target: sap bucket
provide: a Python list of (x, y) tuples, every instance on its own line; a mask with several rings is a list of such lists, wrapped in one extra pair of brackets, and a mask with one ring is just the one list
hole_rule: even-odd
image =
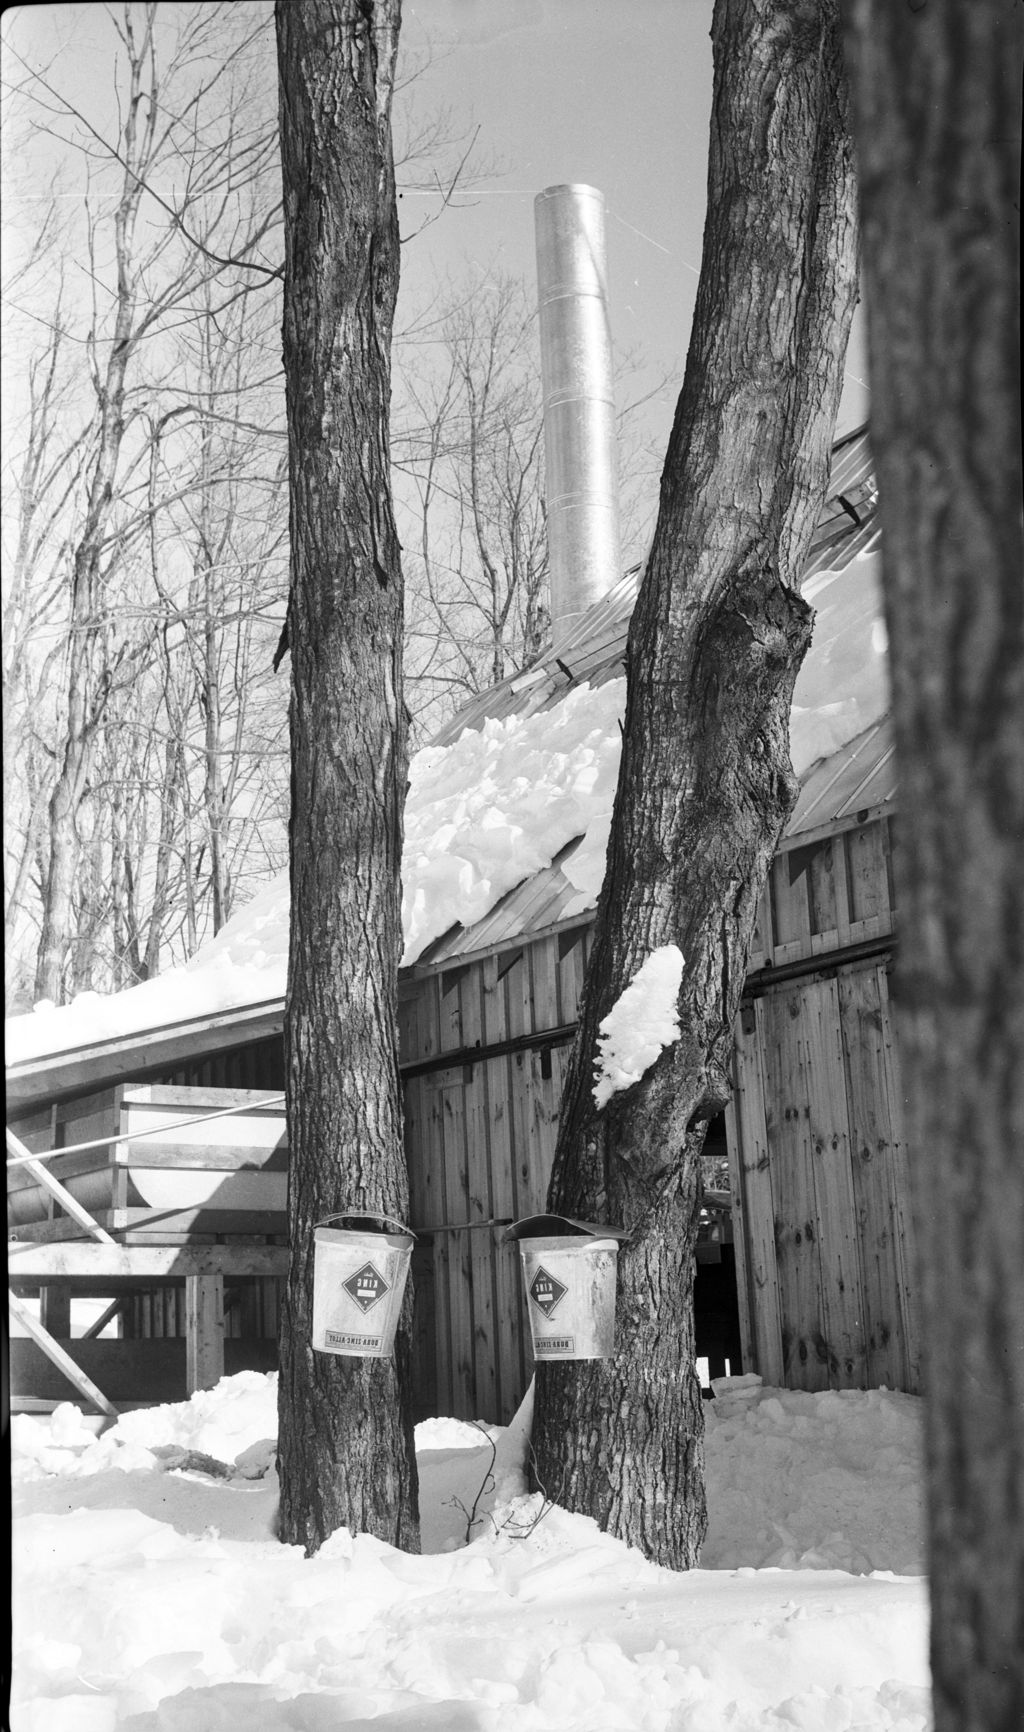
[(539, 1215), (515, 1223), (505, 1236), (519, 1242), (535, 1358), (539, 1361), (604, 1359), (614, 1356), (617, 1256), (620, 1243), (629, 1237), (623, 1230), (555, 1215)]
[(392, 1355), (415, 1235), (400, 1222), (386, 1216), (350, 1212), (328, 1218), (343, 1225), (318, 1224), (314, 1230), (314, 1282), (312, 1346), (317, 1351), (336, 1355), (388, 1359)]

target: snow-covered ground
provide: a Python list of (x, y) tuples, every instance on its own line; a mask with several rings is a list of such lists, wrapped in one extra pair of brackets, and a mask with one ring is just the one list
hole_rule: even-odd
[[(70, 1406), (47, 1419), (13, 1419), (14, 1732), (331, 1732), (341, 1727), (379, 1732), (899, 1732), (925, 1732), (929, 1719), (920, 1497), (920, 1401), (882, 1391), (799, 1395), (740, 1379), (707, 1408), (707, 1472), (710, 1526), (700, 1571), (679, 1575), (656, 1567), (594, 1525), (524, 1494), (522, 1465), (528, 1410), (505, 1431), (434, 1419), (417, 1428), (424, 1556), (407, 1556), (373, 1539), (338, 1532), (313, 1560), (274, 1539), (276, 1379), (244, 1372), (185, 1404), (130, 1412), (98, 1440)], [(229, 1479), (181, 1467), (184, 1449), (237, 1465)], [(493, 1479), (466, 1544), (467, 1516), (493, 1461)]]

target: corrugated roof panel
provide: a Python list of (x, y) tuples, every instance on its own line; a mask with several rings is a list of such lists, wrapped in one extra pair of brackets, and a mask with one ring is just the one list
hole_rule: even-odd
[[(644, 567), (636, 566), (627, 571), (615, 586), (550, 646), (533, 669), (515, 673), (469, 702), (433, 737), (432, 745), (448, 745), (466, 729), (481, 729), (487, 720), (532, 714), (557, 702), (571, 686), (586, 680), (594, 685), (622, 674), (629, 623)], [(825, 570), (841, 570), (869, 548), (878, 533), (872, 462), (866, 429), (859, 429), (835, 446), (827, 495), (802, 576), (801, 583)], [(531, 681), (530, 676), (540, 671), (541, 677)], [(850, 501), (851, 511), (839, 499)]]
[[(817, 762), (807, 773), (782, 845), (785, 850), (812, 833), (857, 820), (858, 813), (892, 804), (896, 791), (895, 763), (890, 720), (886, 716), (828, 758)], [(427, 966), (491, 948), (546, 929), (562, 920), (578, 893), (561, 868), (580, 844), (574, 840), (553, 863), (512, 889), (484, 918), (467, 928), (454, 928), (437, 941), (419, 961), (419, 966)]]
[(896, 794), (896, 772), (890, 719), (883, 717), (829, 757), (813, 765), (805, 775), (785, 839), (788, 844), (796, 837), (852, 819), (861, 811), (890, 803)]

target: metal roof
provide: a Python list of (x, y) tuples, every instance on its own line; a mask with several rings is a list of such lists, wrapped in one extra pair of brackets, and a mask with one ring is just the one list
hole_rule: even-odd
[[(804, 778), (798, 800), (779, 851), (786, 852), (836, 830), (851, 827), (893, 803), (896, 792), (895, 765), (890, 722), (886, 716), (829, 757), (814, 764)], [(424, 950), (411, 972), (495, 948), (564, 923), (587, 922), (594, 918), (595, 908), (578, 909), (579, 894), (561, 868), (572, 857), (583, 838), (577, 838), (550, 864), (507, 893), (481, 920), (468, 927), (454, 926)]]
[[(268, 1003), (31, 1060), (8, 1068), (8, 1095), (11, 1108), (66, 1093), (170, 1063), (173, 1055), (222, 1050), (281, 1030), (283, 1002)], [(472, 699), (430, 743), (448, 745), (467, 728), (479, 728), (491, 717), (531, 713), (554, 706), (569, 689), (587, 680), (592, 686), (623, 675), (626, 637), (642, 571), (639, 566), (631, 570), (530, 668)], [(807, 771), (782, 847), (788, 849), (892, 801), (896, 788), (890, 729), (886, 718)], [(480, 920), (468, 927), (456, 926), (433, 942), (405, 975), (413, 977), (422, 969), (495, 947), (561, 924), (573, 925), (593, 919), (594, 909), (578, 909), (579, 894), (562, 869), (580, 844), (577, 837), (551, 863), (512, 889)], [(828, 493), (801, 582), (823, 571), (840, 571), (865, 550), (879, 532), (874, 480), (866, 428), (844, 437), (834, 448)]]
[[(530, 715), (557, 704), (569, 689), (585, 681), (594, 686), (625, 674), (625, 640), (643, 569), (633, 568), (528, 670), (508, 678), (464, 706), (431, 743), (447, 746), (467, 728), (481, 728), (488, 719)], [(781, 848), (786, 850), (809, 841), (814, 834), (857, 822), (859, 813), (891, 803), (896, 791), (890, 724), (886, 718), (808, 770)], [(420, 969), (493, 948), (562, 923), (593, 918), (594, 908), (569, 913), (579, 896), (562, 869), (580, 844), (578, 837), (551, 863), (507, 893), (481, 920), (467, 927), (454, 926), (425, 949), (414, 968)], [(824, 571), (840, 571), (865, 551), (878, 535), (877, 502), (867, 430), (862, 427), (834, 447), (828, 494), (812, 542), (802, 584)]]
[[(447, 746), (468, 729), (481, 729), (486, 721), (516, 715), (527, 716), (553, 706), (573, 687), (587, 681), (592, 687), (624, 674), (626, 638), (644, 567), (638, 565), (630, 569), (605, 596), (572, 624), (530, 668), (512, 675), (467, 702), (431, 740), (432, 746)], [(877, 504), (873, 466), (866, 427), (839, 440), (834, 448), (828, 490), (801, 580), (802, 585), (821, 572), (842, 570), (867, 549), (878, 533)]]

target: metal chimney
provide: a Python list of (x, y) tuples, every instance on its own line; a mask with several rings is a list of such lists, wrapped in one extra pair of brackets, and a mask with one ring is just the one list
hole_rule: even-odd
[(544, 420), (547, 517), (552, 622), (556, 636), (616, 583), (621, 576), (615, 420), (611, 340), (607, 308), (603, 194), (589, 185), (573, 184), (548, 187), (535, 198), (535, 211)]

